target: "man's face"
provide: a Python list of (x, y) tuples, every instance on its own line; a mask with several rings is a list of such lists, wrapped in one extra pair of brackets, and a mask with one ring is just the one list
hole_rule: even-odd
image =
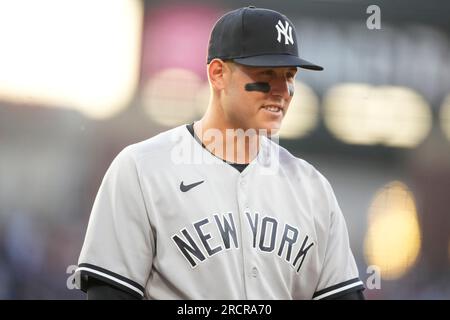
[(231, 71), (226, 78), (223, 99), (222, 103), (227, 120), (236, 128), (241, 128), (245, 130), (252, 128), (258, 130), (265, 129), (270, 133), (274, 134), (280, 129), (282, 120), (287, 112), (294, 90), (294, 82), (297, 71), (297, 67), (249, 67), (229, 62), (227, 62)]

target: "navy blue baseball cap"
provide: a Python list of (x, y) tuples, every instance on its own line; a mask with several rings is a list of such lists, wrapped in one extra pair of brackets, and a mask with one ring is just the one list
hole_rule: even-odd
[(296, 33), (295, 28), (291, 21), (285, 16), (277, 11), (250, 6), (231, 11), (222, 16), (215, 24), (211, 33), (209, 42), (207, 63), (209, 64), (215, 57), (224, 60), (231, 60), (237, 63), (248, 66), (267, 67), (287, 67), (294, 66), (311, 70), (323, 70), (322, 67), (305, 60), (299, 57)]

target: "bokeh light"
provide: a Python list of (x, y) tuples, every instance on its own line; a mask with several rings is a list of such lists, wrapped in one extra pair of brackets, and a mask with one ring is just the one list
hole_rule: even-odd
[(316, 126), (318, 121), (319, 99), (313, 90), (306, 84), (296, 80), (295, 87), (295, 93), (292, 99), (287, 113), (283, 121), (282, 126), (279, 132), (280, 137), (283, 138), (293, 139), (303, 137), (312, 131)]
[(349, 83), (335, 86), (328, 91), (324, 100), (324, 119), (327, 127), (335, 137), (349, 144), (374, 145), (379, 144), (394, 147), (411, 148), (417, 146), (429, 133), (432, 123), (430, 107), (423, 97), (413, 90), (405, 87), (385, 86), (376, 87), (364, 84)]
[(380, 268), (382, 278), (388, 280), (396, 279), (402, 277), (414, 265), (419, 254), (421, 243), (421, 237), (414, 197), (405, 184), (398, 181), (394, 181), (383, 187), (375, 196), (369, 209), (368, 220), (368, 230), (365, 238), (364, 251), (368, 265), (375, 265)]
[(206, 80), (206, 59), (209, 35), (211, 29), (216, 20), (221, 14), (221, 10), (211, 5), (195, 5), (191, 3), (184, 4), (180, 2), (175, 4), (168, 4), (147, 12), (145, 19), (144, 28), (142, 69), (142, 77), (144, 81), (163, 70), (170, 68), (174, 68), (187, 69), (194, 72), (204, 80)]
[(201, 86), (198, 91), (195, 98), (195, 108), (197, 113), (197, 117), (200, 118), (203, 116), (207, 109), (211, 97), (210, 86), (209, 84), (206, 80)]
[(450, 141), (450, 94), (448, 94), (444, 100), (440, 109), (440, 121), (441, 127), (448, 140)]
[(196, 106), (197, 102), (197, 95), (202, 86), (202, 82), (199, 77), (194, 72), (183, 69), (172, 68), (164, 70), (160, 72), (150, 79), (143, 89), (142, 99), (142, 104), (147, 114), (151, 120), (165, 126), (174, 126), (189, 122), (193, 120), (197, 114)]
[(139, 77), (140, 48), (143, 11), (142, 2), (137, 0), (60, 1), (56, 0), (28, 1), (0, 1), (0, 42), (1, 46), (0, 63), (0, 98), (20, 104), (43, 105), (76, 109), (91, 117), (98, 118), (109, 117), (124, 108), (133, 96)]

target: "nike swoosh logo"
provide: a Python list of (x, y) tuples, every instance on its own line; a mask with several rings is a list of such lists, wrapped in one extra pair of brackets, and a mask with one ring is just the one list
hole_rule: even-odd
[(183, 180), (180, 185), (180, 189), (182, 192), (186, 192), (195, 187), (199, 185), (204, 182), (204, 180), (202, 181), (196, 182), (191, 184), (185, 185), (184, 184)]

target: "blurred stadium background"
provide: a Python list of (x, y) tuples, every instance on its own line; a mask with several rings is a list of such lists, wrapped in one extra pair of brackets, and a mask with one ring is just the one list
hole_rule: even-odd
[[(385, 1), (318, 0), (300, 1), (191, 1), (87, 0), (69, 1), (47, 0), (1, 0), (0, 9), (0, 299), (84, 299), (84, 294), (68, 288), (66, 283), (78, 258), (93, 201), (105, 171), (116, 154), (125, 146), (148, 138), (171, 127), (198, 119), (206, 106), (209, 95), (205, 72), (206, 49), (210, 28), (224, 11), (252, 4), (286, 13), (296, 25), (302, 56), (326, 67), (322, 73), (300, 72), (295, 97), (281, 133), (281, 144), (317, 167), (332, 183), (348, 224), (351, 242), (362, 280), (373, 283), (374, 270), (381, 271), (380, 288), (365, 290), (368, 299), (450, 299), (450, 35), (450, 2), (409, 0)], [(373, 3), (381, 8), (381, 30), (368, 30), (366, 8)]]

